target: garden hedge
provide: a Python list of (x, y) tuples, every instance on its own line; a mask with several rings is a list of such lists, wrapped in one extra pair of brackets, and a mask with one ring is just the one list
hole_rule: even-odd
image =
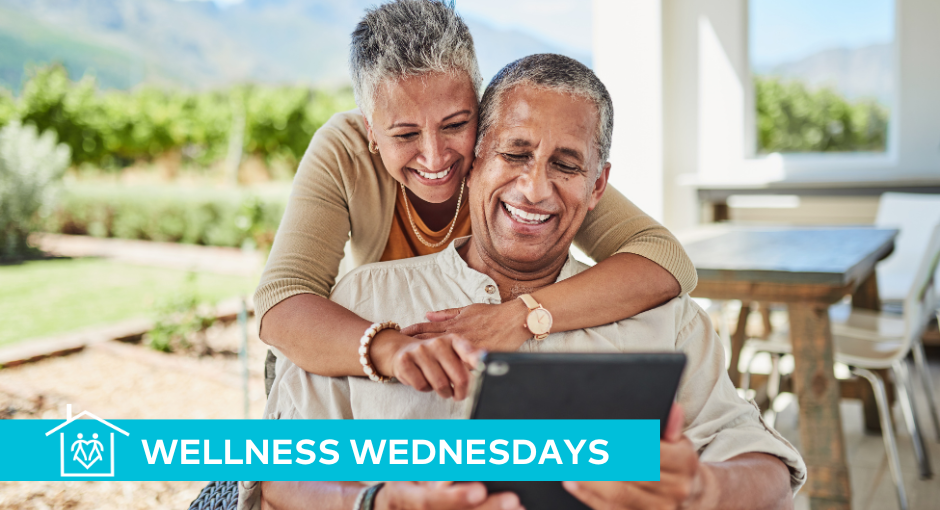
[(46, 232), (182, 243), (212, 246), (269, 248), (286, 205), (288, 189), (284, 186), (249, 189), (191, 189), (169, 186), (129, 186), (73, 183), (65, 187), (52, 211), (43, 221), (43, 228)]

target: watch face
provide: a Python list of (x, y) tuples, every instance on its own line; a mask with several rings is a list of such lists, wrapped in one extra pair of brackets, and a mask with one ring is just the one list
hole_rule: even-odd
[(526, 322), (529, 331), (535, 335), (541, 335), (550, 332), (552, 324), (552, 316), (547, 310), (541, 309), (534, 309), (528, 314)]

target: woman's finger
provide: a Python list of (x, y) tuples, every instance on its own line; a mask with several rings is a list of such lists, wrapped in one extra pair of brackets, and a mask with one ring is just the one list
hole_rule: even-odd
[(458, 316), (466, 307), (459, 307), (461, 308), (443, 309), (445, 310), (427, 312), (426, 315), (427, 320), (433, 322), (440, 322), (449, 320), (454, 318)]
[(425, 323), (417, 323), (406, 327), (401, 330), (401, 333), (408, 336), (416, 337), (420, 335), (432, 334), (436, 336), (443, 333), (446, 333), (447, 329), (447, 325), (439, 322), (427, 322)]
[(682, 432), (684, 420), (684, 412), (680, 404), (673, 402), (670, 414), (667, 421), (667, 425), (664, 434), (664, 439), (666, 442), (673, 443), (679, 442), (683, 436)]

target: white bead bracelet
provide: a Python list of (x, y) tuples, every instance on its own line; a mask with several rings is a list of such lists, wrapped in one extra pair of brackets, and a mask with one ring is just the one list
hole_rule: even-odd
[(390, 381), (391, 377), (381, 376), (377, 371), (371, 360), (370, 352), (371, 348), (371, 343), (377, 333), (386, 329), (393, 329), (400, 331), (400, 327), (396, 322), (389, 321), (381, 323), (374, 323), (366, 330), (360, 340), (360, 346), (358, 351), (360, 356), (359, 360), (364, 372), (372, 381), (385, 383)]

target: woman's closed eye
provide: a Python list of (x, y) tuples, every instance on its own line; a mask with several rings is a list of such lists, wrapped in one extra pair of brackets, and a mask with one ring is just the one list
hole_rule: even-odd
[(462, 122), (457, 122), (449, 124), (445, 126), (445, 130), (449, 130), (454, 131), (464, 127), (468, 124), (468, 121), (460, 121)]
[(418, 135), (420, 133), (416, 132), (409, 132), (411, 133), (406, 133), (393, 135), (394, 138), (401, 140), (411, 140), (415, 139)]

